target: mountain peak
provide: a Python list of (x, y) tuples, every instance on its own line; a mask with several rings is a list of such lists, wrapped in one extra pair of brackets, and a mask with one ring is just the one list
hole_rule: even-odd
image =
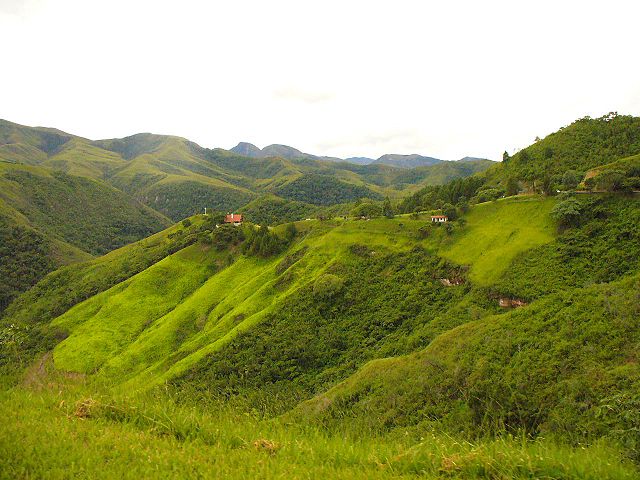
[(240, 155), (256, 158), (263, 156), (261, 151), (258, 147), (251, 143), (247, 142), (239, 142), (236, 146), (229, 150)]

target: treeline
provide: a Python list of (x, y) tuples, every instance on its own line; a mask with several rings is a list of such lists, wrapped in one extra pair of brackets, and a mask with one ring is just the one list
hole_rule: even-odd
[(504, 190), (487, 186), (485, 177), (477, 176), (473, 176), (454, 180), (444, 185), (428, 186), (403, 200), (397, 207), (400, 213), (408, 213), (425, 210), (436, 209), (445, 209), (447, 205), (460, 206), (470, 203), (475, 203), (492, 200), (500, 197), (505, 194)]
[(535, 143), (511, 156), (505, 152), (501, 174), (503, 180), (511, 176), (524, 181), (542, 183), (544, 179), (563, 174), (568, 170), (583, 172), (598, 166), (612, 162), (618, 159), (640, 153), (640, 118), (612, 113), (596, 119), (586, 117), (578, 120), (541, 140), (536, 138)]
[(297, 230), (294, 223), (289, 223), (285, 228), (283, 235), (280, 235), (265, 225), (256, 228), (254, 225), (249, 224), (239, 227), (230, 224), (212, 225), (211, 232), (200, 237), (201, 242), (206, 245), (211, 245), (220, 251), (236, 247), (245, 255), (252, 256), (268, 257), (284, 251), (293, 240), (297, 234)]

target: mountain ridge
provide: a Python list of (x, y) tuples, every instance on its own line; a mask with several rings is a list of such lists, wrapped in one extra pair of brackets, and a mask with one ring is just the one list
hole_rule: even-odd
[(261, 149), (253, 144), (248, 142), (240, 142), (228, 151), (249, 156), (253, 158), (266, 158), (270, 156), (281, 156), (290, 160), (303, 159), (315, 159), (326, 160), (336, 162), (346, 162), (361, 165), (381, 164), (401, 168), (412, 168), (424, 166), (430, 166), (441, 162), (452, 161), (467, 161), (488, 160), (483, 158), (466, 156), (458, 160), (444, 160), (418, 154), (385, 154), (375, 159), (368, 157), (359, 157), (359, 156), (343, 158), (323, 156), (319, 156), (303, 152), (293, 147), (279, 144), (272, 144)]

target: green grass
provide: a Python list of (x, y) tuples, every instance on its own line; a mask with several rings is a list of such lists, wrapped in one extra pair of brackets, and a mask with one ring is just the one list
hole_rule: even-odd
[[(539, 197), (516, 197), (471, 207), (464, 226), (454, 222), (450, 234), (445, 227), (431, 227), (426, 237), (420, 229), (429, 223), (428, 215), (362, 220), (299, 221), (297, 237), (285, 252), (269, 258), (243, 256), (236, 249), (219, 251), (202, 244), (176, 240), (198, 234), (202, 217), (193, 217), (193, 227), (178, 226), (155, 237), (73, 269), (75, 290), (87, 279), (89, 290), (52, 322), (52, 329), (69, 334), (55, 337), (53, 359), (58, 370), (85, 373), (87, 382), (81, 390), (66, 389), (57, 399), (16, 389), (2, 403), (21, 405), (38, 429), (22, 417), (8, 422), (12, 440), (1, 444), (13, 473), (35, 475), (43, 469), (81, 469), (91, 476), (101, 475), (94, 467), (112, 452), (115, 475), (152, 476), (147, 459), (161, 472), (215, 472), (229, 476), (384, 478), (388, 477), (531, 478), (626, 478), (638, 473), (619, 456), (635, 457), (639, 374), (635, 360), (638, 279), (635, 266), (598, 273), (597, 278), (613, 283), (555, 286), (529, 306), (502, 314), (493, 295), (513, 267), (520, 277), (513, 288), (537, 279), (547, 264), (537, 269), (524, 268), (526, 258), (538, 259), (544, 249), (559, 248), (555, 259), (579, 249), (584, 258), (608, 248), (617, 237), (622, 249), (636, 238), (636, 205), (623, 199), (596, 200), (583, 224), (559, 236), (548, 214), (556, 200)], [(33, 297), (42, 317), (53, 310), (63, 276)], [(98, 400), (94, 416), (81, 421), (72, 415), (75, 401), (88, 395)], [(324, 296), (317, 294), (318, 279), (330, 273), (340, 287)], [(263, 437), (282, 446), (274, 456), (254, 449), (253, 442)], [(155, 403), (141, 398), (176, 388), (180, 406), (163, 397)], [(29, 320), (28, 293), (15, 312)], [(453, 287), (443, 286), (441, 278), (460, 278), (467, 283)], [(150, 248), (162, 253), (162, 261), (143, 253)], [(279, 420), (257, 421), (292, 409)], [(179, 250), (171, 254), (165, 242), (176, 241)], [(35, 442), (37, 432), (48, 435), (49, 442)], [(61, 455), (63, 445), (70, 449), (68, 458)], [(31, 456), (18, 455), (24, 445)], [(110, 282), (95, 283), (106, 275)], [(56, 294), (46, 302), (48, 290)]]
[(476, 205), (465, 217), (467, 225), (454, 235), (450, 245), (444, 245), (440, 251), (443, 256), (457, 263), (471, 266), (469, 278), (480, 285), (488, 285), (496, 281), (507, 269), (516, 256), (527, 250), (553, 241), (555, 226), (548, 213), (555, 203), (554, 199), (543, 199), (535, 197), (525, 197), (523, 198), (512, 198)]
[(138, 334), (157, 319), (173, 309), (179, 302), (197, 289), (216, 268), (215, 259), (207, 256), (205, 252), (197, 252), (200, 246), (192, 246), (157, 263), (145, 271), (73, 308), (55, 320), (52, 325), (70, 332), (70, 336), (56, 347), (54, 358), (58, 369), (87, 373), (94, 371), (102, 365), (106, 359), (115, 354), (134, 340)]
[[(339, 269), (353, 261), (349, 249), (354, 245), (366, 245), (375, 256), (406, 255), (419, 244), (433, 252), (442, 251), (458, 262), (471, 264), (471, 277), (487, 268), (487, 259), (481, 255), (460, 258), (454, 253), (467, 250), (481, 231), (488, 251), (509, 250), (498, 260), (491, 258), (491, 275), (499, 276), (498, 266), (506, 265), (515, 254), (536, 245), (534, 235), (549, 241), (553, 238), (544, 213), (553, 204), (549, 199), (512, 200), (477, 206), (468, 214), (469, 222), (465, 227), (455, 229), (452, 237), (447, 236), (442, 228), (436, 228), (428, 239), (420, 240), (418, 230), (426, 223), (428, 216), (415, 221), (406, 217), (372, 219), (368, 221), (298, 222), (299, 240), (286, 252), (268, 260), (218, 253), (196, 245), (174, 254), (136, 275), (78, 304), (52, 322), (52, 327), (68, 332), (69, 336), (56, 347), (54, 357), (58, 368), (85, 373), (100, 371), (100, 375), (127, 388), (144, 388), (179, 377), (207, 358), (225, 348), (240, 334), (250, 331), (273, 315), (281, 315), (289, 300), (306, 295), (319, 275), (330, 269)], [(276, 265), (290, 252), (304, 248), (308, 251), (288, 272), (276, 273)], [(414, 331), (416, 342), (431, 338), (437, 329)], [(506, 232), (512, 236), (507, 248), (495, 239)], [(464, 318), (457, 315), (456, 320), (440, 321), (441, 329)], [(346, 278), (355, 278), (357, 271), (345, 274)], [(109, 268), (110, 263), (106, 261), (95, 264)], [(395, 280), (390, 276), (389, 289)]]
[[(80, 390), (59, 392), (14, 390), (0, 395), (0, 413), (5, 420), (0, 437), (0, 477), (5, 478), (184, 478), (451, 478), (494, 479), (498, 478), (601, 479), (637, 479), (637, 469), (622, 461), (617, 451), (603, 444), (575, 449), (548, 441), (529, 442), (509, 437), (481, 442), (459, 442), (447, 436), (430, 433), (423, 436), (403, 435), (387, 438), (362, 434), (329, 434), (319, 429), (287, 426), (277, 422), (263, 422), (223, 406), (203, 410), (181, 407), (162, 395), (155, 399), (111, 399), (103, 396), (85, 397)], [(80, 411), (77, 407), (80, 401), (86, 406)]]

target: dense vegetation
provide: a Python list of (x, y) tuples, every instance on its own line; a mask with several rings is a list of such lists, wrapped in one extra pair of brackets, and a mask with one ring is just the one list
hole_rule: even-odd
[(281, 196), (292, 200), (301, 201), (317, 205), (329, 205), (350, 202), (361, 198), (382, 199), (381, 195), (372, 191), (366, 187), (349, 184), (324, 175), (309, 174), (292, 181), (279, 188), (276, 193)]
[(163, 217), (133, 200), (116, 190), (92, 180), (56, 172), (49, 175), (45, 172), (14, 169), (4, 171), (3, 183), (9, 183), (21, 193), (18, 199), (8, 198), (8, 203), (28, 219), (30, 223), (46, 233), (57, 236), (87, 252), (94, 254), (102, 254), (154, 233), (168, 223)]
[(244, 214), (246, 218), (257, 224), (276, 225), (304, 219), (315, 216), (319, 210), (317, 206), (295, 201), (289, 201), (276, 196), (265, 196), (257, 199), (243, 206), (239, 211)]
[(381, 428), (422, 424), (423, 428), (432, 425), (462, 434), (480, 436), (505, 430), (523, 430), (530, 434), (555, 435), (576, 443), (606, 437), (621, 441), (630, 456), (637, 460), (638, 446), (640, 369), (634, 359), (637, 352), (640, 279), (637, 275), (624, 281), (578, 289), (567, 289), (563, 293), (550, 296), (525, 309), (467, 324), (444, 334), (423, 351), (404, 357), (372, 362), (350, 379), (300, 409), (299, 414), (316, 416), (324, 422), (344, 421), (345, 416)]
[(162, 184), (156, 185), (146, 190), (140, 198), (143, 202), (158, 211), (168, 216), (174, 221), (178, 221), (204, 211), (205, 206), (210, 210), (221, 210), (234, 211), (249, 202), (254, 197), (249, 193), (236, 189), (212, 186), (190, 181)]
[[(214, 354), (179, 380), (179, 384), (229, 394), (260, 395), (267, 391), (269, 395), (291, 396), (294, 400), (318, 392), (354, 371), (370, 358), (406, 353), (420, 345), (426, 345), (443, 326), (431, 327), (431, 322), (464, 294), (464, 289), (444, 289), (438, 279), (458, 275), (450, 265), (420, 249), (401, 254), (374, 254), (367, 246), (355, 244), (348, 255), (332, 265), (328, 272), (292, 295), (259, 325), (232, 340), (226, 348)], [(284, 288), (294, 272), (281, 275), (277, 288)], [(292, 408), (294, 404), (283, 402), (276, 406)]]
[(0, 314), (16, 296), (26, 290), (55, 268), (55, 264), (49, 256), (51, 246), (45, 237), (32, 230), (25, 227), (13, 225), (0, 218), (0, 267)]
[(37, 167), (30, 167), (0, 162), (0, 227), (2, 236), (0, 262), (0, 313), (14, 297), (36, 283), (47, 273), (61, 266), (91, 258), (91, 254), (101, 254), (147, 236), (169, 224), (168, 220), (124, 194), (98, 181), (51, 171)]
[(542, 182), (548, 176), (562, 176), (566, 171), (571, 170), (584, 173), (597, 166), (609, 163), (622, 158), (640, 153), (640, 118), (612, 113), (595, 119), (588, 117), (582, 118), (522, 150), (510, 157), (507, 156), (499, 173), (501, 177), (513, 176), (523, 181), (531, 182), (535, 180)]
[(501, 293), (530, 301), (572, 287), (585, 287), (593, 284), (608, 283), (631, 273), (640, 271), (640, 211), (635, 200), (618, 196), (603, 196), (579, 196), (575, 200), (579, 206), (579, 214), (576, 224), (571, 228), (564, 228), (562, 233), (555, 242), (531, 250), (518, 256), (495, 288)]

